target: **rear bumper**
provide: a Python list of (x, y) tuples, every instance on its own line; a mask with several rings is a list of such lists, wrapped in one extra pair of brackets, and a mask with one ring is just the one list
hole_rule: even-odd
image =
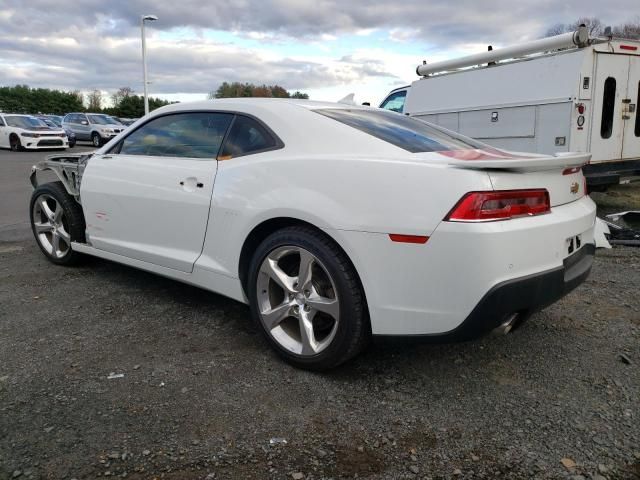
[[(575, 252), (587, 252), (594, 240), (595, 204), (588, 196), (568, 204), (554, 207), (550, 214), (498, 222), (477, 223), (441, 222), (431, 234), (427, 243), (422, 245), (390, 242), (388, 235), (368, 232), (328, 231), (344, 249), (358, 271), (366, 296), (373, 335), (390, 335), (443, 336), (462, 328), (463, 324), (492, 323), (478, 328), (481, 333), (504, 320), (503, 315), (485, 312), (499, 311), (505, 303), (504, 313), (539, 309), (559, 298), (584, 278), (578, 273), (582, 267), (586, 272), (591, 263), (590, 256), (577, 267), (571, 268)], [(575, 251), (570, 245), (572, 239), (577, 242), (578, 237), (582, 247)], [(565, 270), (569, 276), (564, 285)], [(466, 337), (475, 336), (473, 330)], [(528, 288), (538, 293), (527, 292)]]
[[(424, 335), (411, 335), (414, 337), (441, 342), (451, 342), (471, 340), (487, 334), (502, 324), (507, 318), (516, 313), (526, 316), (539, 310), (559, 300), (587, 279), (590, 273), (595, 252), (595, 244), (587, 244), (565, 259), (562, 266), (544, 272), (506, 281), (496, 285), (490, 289), (464, 321), (454, 330), (442, 334)], [(399, 337), (396, 335), (376, 335), (380, 338), (389, 337)]]

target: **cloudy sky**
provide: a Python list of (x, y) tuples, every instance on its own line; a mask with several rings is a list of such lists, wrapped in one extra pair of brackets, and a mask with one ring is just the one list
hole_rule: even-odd
[(139, 18), (141, 14), (156, 14), (160, 20), (148, 25), (147, 36), (150, 94), (173, 100), (200, 99), (224, 81), (279, 84), (288, 89), (305, 91), (314, 99), (335, 100), (354, 92), (358, 101), (379, 102), (390, 89), (415, 80), (415, 66), (424, 59), (432, 61), (485, 50), (488, 43), (497, 46), (538, 38), (553, 24), (573, 21), (582, 16), (597, 16), (606, 24), (614, 25), (640, 14), (638, 0), (392, 0), (51, 0), (0, 0), (0, 85), (28, 84), (33, 87), (88, 90), (96, 88), (109, 93), (122, 86), (131, 86), (137, 93), (142, 91), (141, 54)]

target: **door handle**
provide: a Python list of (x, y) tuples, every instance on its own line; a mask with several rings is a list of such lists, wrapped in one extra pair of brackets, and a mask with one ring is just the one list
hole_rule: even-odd
[(179, 182), (179, 185), (188, 189), (193, 189), (194, 186), (198, 188), (202, 188), (204, 187), (204, 183), (196, 181), (198, 180), (192, 177), (190, 177), (186, 179)]

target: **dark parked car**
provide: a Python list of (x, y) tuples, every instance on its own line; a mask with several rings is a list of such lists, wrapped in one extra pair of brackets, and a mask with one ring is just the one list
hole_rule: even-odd
[(50, 127), (62, 128), (65, 132), (67, 136), (70, 148), (74, 147), (76, 143), (76, 136), (74, 132), (70, 129), (62, 126), (62, 117), (57, 115), (40, 115), (35, 117), (45, 122)]

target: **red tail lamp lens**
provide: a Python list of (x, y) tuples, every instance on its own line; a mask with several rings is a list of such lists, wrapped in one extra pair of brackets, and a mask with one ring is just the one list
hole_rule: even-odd
[(464, 195), (461, 199), (445, 218), (446, 221), (473, 222), (505, 220), (517, 217), (538, 215), (550, 212), (550, 198), (547, 189), (533, 189), (531, 190), (519, 190), (476, 192), (470, 192)]

